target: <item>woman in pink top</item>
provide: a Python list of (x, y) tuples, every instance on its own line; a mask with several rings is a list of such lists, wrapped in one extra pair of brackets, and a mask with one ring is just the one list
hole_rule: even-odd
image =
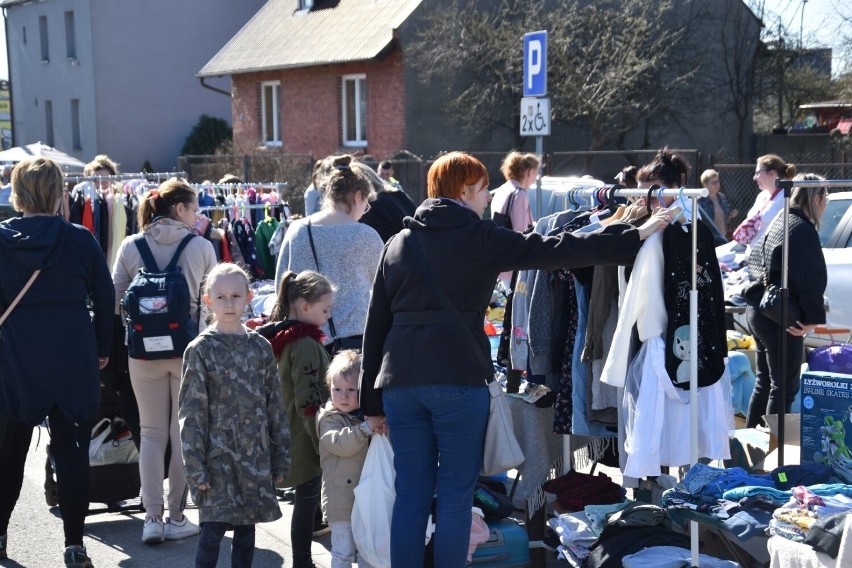
[[(498, 224), (522, 233), (533, 225), (528, 192), (529, 187), (535, 182), (540, 162), (535, 154), (512, 151), (504, 158), (501, 169), (506, 182), (492, 192), (492, 201), (491, 205), (492, 217)], [(499, 279), (504, 283), (505, 289), (509, 288), (511, 273), (500, 273)]]

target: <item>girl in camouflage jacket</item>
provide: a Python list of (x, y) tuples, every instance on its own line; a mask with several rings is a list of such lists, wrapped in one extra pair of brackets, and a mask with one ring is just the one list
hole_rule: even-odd
[(281, 397), (279, 380), (272, 348), (267, 340), (242, 326), (241, 317), (251, 297), (248, 275), (235, 264), (225, 263), (217, 266), (208, 275), (203, 298), (216, 318), (215, 322), (190, 343), (184, 354), (179, 406), (182, 450), (187, 480), (199, 510), (201, 531), (195, 567), (216, 567), (222, 537), (227, 530), (234, 530), (231, 554), (231, 567), (251, 567), (254, 551), (256, 523), (274, 521), (282, 516), (275, 492), (275, 481), (283, 481), (289, 469), (289, 434)]

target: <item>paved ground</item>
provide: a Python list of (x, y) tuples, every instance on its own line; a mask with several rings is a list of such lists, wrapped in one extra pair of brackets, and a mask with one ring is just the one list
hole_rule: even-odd
[[(51, 508), (46, 505), (43, 492), (45, 448), (48, 439), (45, 429), (35, 433), (27, 462), (23, 489), (9, 526), (8, 560), (0, 560), (0, 567), (51, 568), (62, 566), (63, 534), (57, 508)], [(87, 517), (85, 545), (97, 568), (193, 567), (197, 537), (147, 546), (140, 541), (144, 517), (142, 513), (100, 513)], [(281, 503), (283, 518), (273, 523), (257, 525), (257, 546), (253, 566), (257, 568), (292, 566), (289, 539), (290, 514), (292, 507), (286, 503)], [(330, 568), (330, 537), (327, 535), (313, 542), (314, 563), (321, 568)], [(230, 567), (229, 548), (230, 538), (225, 537), (218, 567)], [(197, 511), (191, 507), (185, 512), (193, 522), (197, 521)]]
[[(47, 507), (43, 491), (45, 451), (48, 437), (44, 428), (35, 432), (27, 462), (23, 489), (9, 526), (8, 560), (0, 560), (0, 567), (51, 568), (62, 566), (63, 534), (58, 508)], [(85, 544), (96, 568), (180, 568), (193, 566), (197, 537), (147, 546), (140, 541), (144, 515), (140, 512), (110, 513), (104, 512), (88, 516), (86, 526)], [(258, 525), (256, 539), (255, 568), (277, 568), (292, 565), (289, 536), (291, 505), (283, 501), (280, 506), (284, 517), (276, 522)], [(330, 534), (313, 541), (313, 560), (319, 568), (331, 568)], [(218, 566), (223, 568), (230, 567), (229, 550), (230, 537), (225, 536)], [(621, 480), (618, 469), (598, 467), (598, 471), (605, 471), (618, 484)], [(193, 522), (197, 522), (197, 511), (191, 505), (185, 513)], [(550, 558), (547, 567), (565, 567), (567, 563)]]

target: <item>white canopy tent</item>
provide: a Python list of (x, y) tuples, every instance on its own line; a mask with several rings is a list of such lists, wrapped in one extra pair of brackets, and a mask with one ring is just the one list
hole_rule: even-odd
[(28, 145), (16, 147), (0, 152), (0, 163), (7, 162), (12, 162), (16, 163), (28, 159), (38, 157), (43, 157), (48, 158), (53, 161), (65, 171), (79, 171), (84, 168), (85, 163), (61, 151), (40, 142), (36, 142)]

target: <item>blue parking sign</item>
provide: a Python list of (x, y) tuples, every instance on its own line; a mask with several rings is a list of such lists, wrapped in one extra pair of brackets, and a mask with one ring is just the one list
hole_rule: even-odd
[(523, 82), (523, 97), (538, 97), (546, 95), (547, 85), (547, 31), (537, 31), (524, 34)]

